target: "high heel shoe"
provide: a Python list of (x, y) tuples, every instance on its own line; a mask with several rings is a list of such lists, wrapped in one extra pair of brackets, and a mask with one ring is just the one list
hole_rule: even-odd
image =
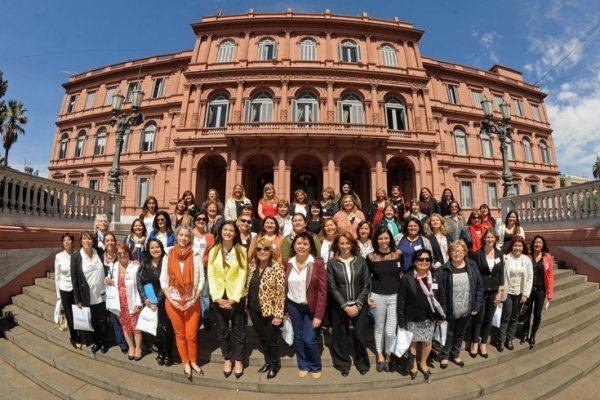
[(242, 376), (244, 372), (243, 365), (242, 366), (242, 370), (238, 372), (238, 371), (235, 370), (235, 366), (233, 369), (234, 375), (235, 376), (237, 380), (238, 379)]
[(534, 348), (536, 342), (535, 337), (535, 335), (532, 335), (529, 339), (529, 348), (530, 350)]
[[(230, 365), (231, 368), (228, 371), (224, 369), (223, 372), (224, 377), (227, 378), (233, 373), (233, 366), (234, 365)], [(227, 361), (228, 361), (231, 363), (228, 359)]]
[(469, 354), (471, 358), (476, 358), (478, 354), (479, 347), (479, 343), (477, 342), (475, 342), (471, 344), (471, 348), (470, 349)]
[(506, 340), (505, 345), (504, 343), (504, 347), (511, 351), (514, 350), (514, 346), (512, 342), (512, 340)]
[(202, 368), (198, 367), (199, 368), (195, 368), (193, 365), (192, 368), (193, 372), (194, 372), (199, 376), (204, 376), (204, 372), (203, 372)]
[(188, 380), (188, 381), (192, 382), (193, 378), (192, 377), (192, 372), (191, 370), (189, 371), (186, 370), (184, 366), (184, 374)]
[(429, 370), (425, 371), (427, 372), (423, 372), (425, 381), (428, 383), (430, 383), (431, 371)]
[(418, 370), (412, 371), (411, 369), (409, 372), (411, 379), (412, 380), (416, 379), (416, 378), (418, 374)]

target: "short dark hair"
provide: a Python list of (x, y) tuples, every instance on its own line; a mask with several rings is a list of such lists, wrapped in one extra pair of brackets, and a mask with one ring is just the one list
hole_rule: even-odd
[(360, 255), (360, 249), (357, 241), (348, 231), (344, 231), (336, 236), (331, 246), (331, 251), (337, 256), (341, 255), (341, 251), (339, 247), (339, 242), (342, 237), (346, 239), (352, 244), (351, 250), (351, 254), (354, 256)]
[(412, 268), (415, 265), (417, 258), (421, 257), (422, 254), (425, 253), (430, 256), (430, 269), (433, 264), (433, 259), (432, 252), (428, 249), (422, 248), (420, 249), (415, 251), (412, 258), (411, 262)]
[(303, 231), (305, 232), (298, 233), (294, 238), (291, 244), (291, 255), (295, 257), (296, 253), (294, 247), (296, 241), (300, 239), (304, 239), (308, 240), (310, 247), (310, 254), (316, 257), (317, 256), (316, 249), (317, 251), (316, 246), (313, 238), (313, 234), (307, 231)]
[(418, 225), (419, 229), (419, 231), (418, 235), (422, 235), (423, 233), (423, 227), (420, 220), (417, 218), (413, 216), (406, 219), (406, 223), (404, 224), (403, 231), (404, 236), (407, 236), (408, 234), (408, 226), (410, 222), (414, 222)]
[(391, 232), (387, 226), (387, 224), (378, 224), (375, 229), (373, 233), (372, 240), (372, 245), (374, 250), (377, 254), (381, 254), (380, 249), (379, 251), (378, 237), (385, 233), (387, 233), (390, 239), (390, 244), (389, 246), (391, 251), (396, 251), (396, 244), (393, 236)]
[(62, 234), (61, 239), (61, 243), (63, 242), (66, 237), (70, 238), (73, 243), (74, 241), (74, 235), (68, 232), (66, 232)]
[(509, 245), (508, 249), (507, 249), (505, 254), (507, 254), (511, 253), (514, 245), (518, 242), (520, 242), (523, 246), (523, 254), (528, 255), (529, 253), (529, 249), (526, 243), (524, 238), (521, 236), (517, 235), (515, 236), (514, 236)]

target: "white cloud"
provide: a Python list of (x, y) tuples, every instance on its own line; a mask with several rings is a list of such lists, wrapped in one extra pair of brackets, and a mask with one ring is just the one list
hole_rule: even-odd
[(485, 55), (491, 62), (496, 63), (500, 63), (500, 58), (497, 51), (501, 45), (499, 43), (503, 37), (502, 35), (495, 31), (492, 31), (481, 33), (474, 29), (473, 29), (471, 34), (473, 39), (477, 41), (482, 47)]

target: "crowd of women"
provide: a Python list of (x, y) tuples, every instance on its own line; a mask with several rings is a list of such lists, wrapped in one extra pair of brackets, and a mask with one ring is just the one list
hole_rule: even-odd
[[(323, 369), (318, 333), (325, 323), (331, 334), (331, 359), (343, 377), (349, 374), (352, 364), (364, 376), (371, 368), (367, 345), (373, 332), (376, 356), (375, 371), (396, 371), (398, 359), (391, 354), (399, 328), (412, 333), (411, 346), (403, 358), (411, 379), (417, 378), (419, 369), (429, 383), (433, 347), (442, 370), (451, 362), (463, 368), (460, 350), (470, 328), (469, 356), (487, 358), (494, 314), (502, 310), (495, 345), (497, 351), (513, 350), (518, 319), (524, 323), (520, 342), (534, 348), (544, 303), (553, 299), (553, 261), (543, 237), (537, 236), (528, 244), (516, 213), (509, 212), (503, 224), (497, 224), (485, 203), (465, 219), (450, 189), (445, 189), (439, 202), (428, 188), (422, 188), (419, 199), (405, 201), (398, 185), (391, 188), (390, 197), (382, 187), (376, 191), (376, 198), (364, 206), (349, 182), (344, 182), (339, 196), (330, 188), (323, 189), (321, 200), (310, 200), (302, 189), (295, 190), (291, 203), (278, 197), (272, 184), (266, 184), (256, 210), (238, 183), (224, 204), (216, 190), (211, 189), (205, 202), (197, 204), (191, 191), (185, 192), (171, 213), (160, 209), (157, 199), (150, 195), (122, 244), (108, 228), (108, 219), (103, 215), (96, 217), (96, 232), (81, 232), (77, 251), (73, 234), (67, 233), (61, 238), (64, 250), (55, 257), (56, 296), (61, 300), (68, 323), (71, 343), (76, 349), (89, 344), (93, 352), (108, 352), (108, 334), (111, 326), (118, 344), (132, 362), (143, 358), (143, 339), (137, 323), (144, 306), (156, 313), (158, 322), (153, 340), (158, 365), (170, 367), (174, 361), (172, 350), (174, 343), (186, 376), (191, 381), (194, 374), (204, 375), (198, 363), (198, 330), (212, 330), (211, 319), (216, 322), (216, 333), (222, 352), (224, 378), (243, 376), (246, 351), (246, 316), (251, 320), (265, 364), (257, 371), (272, 380), (280, 369), (279, 337), (283, 326), (292, 328), (299, 377), (320, 378)], [(73, 323), (72, 307), (90, 307), (92, 332), (75, 330)]]

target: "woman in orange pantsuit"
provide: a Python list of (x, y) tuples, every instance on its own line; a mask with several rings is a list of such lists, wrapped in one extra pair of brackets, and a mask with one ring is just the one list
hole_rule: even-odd
[(182, 225), (175, 230), (176, 244), (168, 250), (163, 260), (160, 279), (162, 288), (166, 298), (166, 311), (175, 331), (177, 349), (181, 358), (187, 380), (192, 380), (192, 370), (202, 377), (202, 370), (197, 363), (197, 336), (201, 312), (199, 301), (200, 292), (205, 280), (202, 258), (199, 253), (193, 251), (191, 242), (192, 230), (190, 226)]

